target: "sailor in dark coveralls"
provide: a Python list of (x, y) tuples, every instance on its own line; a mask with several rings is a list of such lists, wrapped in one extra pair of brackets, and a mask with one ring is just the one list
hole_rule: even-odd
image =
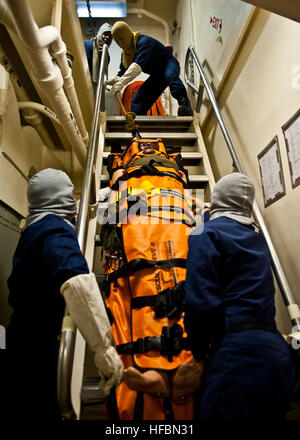
[(12, 272), (8, 280), (9, 300), (13, 313), (7, 331), (7, 345), (4, 362), (0, 364), (0, 377), (1, 403), (5, 405), (4, 414), (18, 418), (56, 420), (60, 418), (57, 397), (57, 371), (59, 340), (66, 303), (69, 312), (78, 328), (95, 354), (95, 362), (105, 394), (109, 393), (110, 388), (120, 382), (123, 370), (122, 362), (111, 343), (110, 326), (94, 274), (90, 273), (85, 259), (81, 252), (71, 220), (76, 215), (76, 202), (73, 196), (73, 184), (65, 172), (54, 169), (45, 169), (34, 175), (29, 181), (27, 193), (29, 204), (29, 213), (16, 250), (14, 255)]
[(201, 420), (285, 420), (295, 380), (295, 369), (291, 359), (290, 348), (276, 328), (275, 320), (274, 287), (268, 248), (262, 233), (255, 231), (251, 214), (254, 195), (254, 186), (248, 177), (239, 173), (232, 173), (219, 180), (214, 189), (211, 204), (211, 218), (204, 225), (203, 232), (198, 227), (190, 234), (187, 267), (185, 310), (185, 325), (195, 359), (200, 362), (205, 359), (206, 369), (202, 383), (200, 397), (200, 411), (197, 417)]
[(122, 50), (122, 58), (118, 75), (107, 82), (108, 85), (112, 85), (110, 92), (114, 95), (118, 92), (136, 77), (139, 73), (143, 72), (150, 75), (148, 79), (144, 82), (132, 100), (131, 111), (138, 115), (146, 115), (148, 111), (165, 89), (169, 86), (171, 94), (178, 102), (179, 106), (178, 111), (178, 116), (189, 116), (193, 115), (189, 99), (184, 85), (179, 77), (180, 71), (180, 67), (177, 59), (173, 56), (171, 51), (156, 39), (136, 32), (132, 32), (131, 28), (124, 22), (119, 21), (115, 23), (112, 29), (112, 36)]

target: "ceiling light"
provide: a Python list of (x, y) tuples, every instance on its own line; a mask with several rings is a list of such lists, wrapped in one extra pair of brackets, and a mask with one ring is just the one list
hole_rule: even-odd
[[(126, 1), (91, 1), (90, 4), (91, 14), (93, 18), (103, 17), (104, 18), (127, 17), (127, 5)], [(86, 1), (76, 1), (77, 10), (77, 14), (79, 18), (85, 17), (89, 17), (88, 9), (87, 6)]]

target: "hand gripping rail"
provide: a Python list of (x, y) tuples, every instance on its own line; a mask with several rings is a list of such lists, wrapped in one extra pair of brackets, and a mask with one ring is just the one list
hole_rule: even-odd
[[(198, 94), (198, 97), (196, 105), (196, 114), (200, 111), (201, 100), (204, 88), (205, 88), (214, 111), (219, 125), (235, 166), (238, 171), (245, 174), (242, 166), (239, 160), (228, 131), (219, 109), (212, 89), (205, 75), (204, 71), (192, 46), (190, 46), (187, 51), (186, 55), (184, 76), (187, 84), (192, 90)], [(259, 225), (267, 243), (270, 252), (273, 271), (277, 281), (282, 296), (287, 308), (292, 324), (295, 325), (300, 326), (300, 314), (299, 307), (296, 303), (276, 252), (256, 200), (255, 199), (253, 207), (253, 213), (256, 220)], [(195, 64), (200, 75), (201, 81), (198, 89), (188, 80), (187, 70), (190, 57), (192, 57)]]
[[(81, 252), (85, 254), (89, 200), (91, 191), (93, 167), (95, 160), (96, 147), (98, 143), (99, 132), (98, 128), (99, 122), (99, 112), (103, 109), (105, 85), (104, 76), (107, 76), (108, 56), (108, 46), (104, 44), (103, 48), (96, 97), (96, 102), (92, 125), (91, 134), (89, 141), (86, 165), (83, 183), (83, 187), (78, 219), (77, 230), (77, 235)], [(66, 307), (62, 328), (62, 332), (59, 353), (57, 383), (57, 393), (60, 410), (64, 418), (69, 419), (74, 418), (75, 412), (72, 404), (71, 395), (71, 384), (76, 334), (76, 327)]]

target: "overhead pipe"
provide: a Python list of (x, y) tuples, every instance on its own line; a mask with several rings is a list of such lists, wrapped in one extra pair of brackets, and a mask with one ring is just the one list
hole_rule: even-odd
[[(28, 51), (28, 56), (32, 66), (35, 78), (39, 86), (47, 96), (53, 110), (57, 115), (63, 126), (69, 142), (73, 149), (75, 154), (82, 165), (86, 162), (86, 148), (71, 109), (70, 104), (63, 90), (63, 79), (58, 66), (54, 64), (48, 50), (48, 46), (56, 42), (62, 40), (56, 28), (52, 26), (46, 26), (39, 29), (33, 17), (26, 0), (16, 0), (7, 4), (7, 0), (0, 3), (0, 19), (4, 24), (8, 25), (13, 32), (16, 32), (20, 40)], [(62, 46), (58, 43), (54, 45), (54, 50)], [(12, 19), (14, 24), (12, 27)]]
[[(53, 120), (61, 125), (61, 124), (55, 117), (51, 116), (50, 117), (49, 108), (47, 113), (47, 108), (41, 104), (27, 101), (22, 102), (17, 102), (19, 110), (22, 110), (23, 116), (27, 123), (33, 127), (36, 131), (45, 145), (48, 146), (50, 142), (53, 147), (48, 149), (51, 151), (55, 150), (55, 146), (52, 141), (44, 124), (42, 118), (38, 112), (43, 113), (49, 117)], [(63, 163), (58, 159), (58, 160), (63, 167)]]
[[(54, 150), (56, 147), (53, 142), (47, 130), (41, 117), (33, 107), (29, 108), (27, 107), (23, 109), (23, 114), (24, 118), (28, 124), (32, 125), (39, 135), (44, 143), (49, 149)], [(13, 68), (11, 63), (7, 56), (4, 52), (0, 46), (0, 61), (2, 65), (8, 73), (11, 81), (14, 87), (15, 93), (18, 101), (23, 101), (27, 102), (30, 101), (29, 95), (27, 93)], [(55, 122), (59, 122), (57, 118)]]
[(50, 47), (50, 51), (57, 63), (60, 68), (63, 78), (64, 83), (63, 88), (69, 101), (85, 145), (88, 146), (88, 133), (86, 129), (76, 92), (72, 75), (72, 71), (69, 65), (66, 55), (67, 52), (65, 44), (60, 37), (59, 39), (52, 43)]
[(61, 123), (54, 112), (50, 109), (44, 105), (39, 103), (28, 101), (20, 101), (22, 102), (18, 102), (18, 107), (20, 110), (29, 109), (42, 113), (58, 124), (62, 127)]
[[(88, 146), (88, 133), (86, 129), (81, 110), (76, 92), (72, 75), (72, 70), (70, 65), (66, 56), (67, 52), (66, 46), (59, 34), (59, 38), (51, 44), (50, 49), (51, 54), (55, 59), (60, 68), (64, 81), (64, 90), (69, 101), (76, 120), (82, 137), (85, 145)], [(60, 35), (61, 28), (62, 12), (62, 0), (54, 0), (52, 10), (51, 24), (57, 29)]]

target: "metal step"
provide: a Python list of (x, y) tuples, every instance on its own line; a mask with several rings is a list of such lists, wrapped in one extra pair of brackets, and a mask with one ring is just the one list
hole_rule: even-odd
[[(181, 155), (183, 159), (191, 160), (194, 159), (201, 160), (203, 156), (201, 152), (195, 152), (192, 151), (188, 152), (182, 152)], [(107, 159), (108, 157), (111, 153), (110, 151), (104, 151), (103, 154), (103, 159)]]
[[(197, 137), (195, 133), (180, 133), (160, 132), (157, 134), (157, 138), (161, 138), (166, 146), (194, 146), (197, 140)], [(119, 144), (126, 146), (132, 139), (131, 133), (117, 132), (109, 132), (105, 134), (106, 143), (108, 146), (110, 141), (121, 143)], [(144, 139), (151, 139), (156, 138), (153, 132), (144, 132), (142, 134)]]
[[(198, 184), (203, 184), (201, 185), (208, 183), (208, 176), (206, 175), (201, 175), (197, 174), (199, 175), (189, 175), (189, 179), (192, 186), (193, 187)], [(109, 175), (107, 174), (101, 174), (101, 182), (103, 183), (107, 183), (108, 185), (109, 179)]]
[[(201, 152), (194, 151), (196, 152), (189, 151), (191, 152), (182, 152), (181, 155), (184, 160), (200, 160), (204, 157), (203, 156)], [(106, 160), (111, 153), (110, 151), (104, 151), (103, 153), (103, 157), (104, 161)]]
[[(190, 130), (193, 122), (193, 117), (163, 116), (137, 116), (135, 119), (141, 131), (145, 130), (162, 131), (168, 132), (177, 131), (186, 131)], [(120, 131), (124, 130), (125, 126), (125, 116), (113, 116), (107, 118), (107, 127), (109, 132), (116, 131)], [(143, 133), (140, 134), (144, 135)]]

